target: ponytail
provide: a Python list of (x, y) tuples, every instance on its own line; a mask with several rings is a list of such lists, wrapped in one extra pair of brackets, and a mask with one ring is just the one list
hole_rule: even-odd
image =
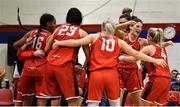
[(44, 13), (40, 18), (40, 26), (36, 35), (36, 36), (33, 37), (35, 38), (34, 47), (33, 47), (35, 51), (36, 49), (37, 41), (39, 37), (39, 35), (42, 31), (42, 29), (46, 29), (47, 23), (52, 21), (56, 19), (55, 18), (53, 15), (46, 13)]
[(160, 28), (149, 28), (148, 32), (148, 36), (150, 36), (151, 37), (153, 42), (161, 44), (159, 45), (161, 46), (163, 39), (163, 30)]
[(159, 43), (162, 48), (163, 36), (164, 36), (163, 31), (161, 28), (158, 28), (157, 30), (159, 34), (159, 40), (160, 38)]
[(39, 35), (42, 30), (42, 29), (43, 28), (39, 27), (38, 31), (35, 37), (35, 41), (34, 44), (35, 42), (33, 49), (36, 50), (37, 41), (39, 37)]
[(107, 19), (109, 20), (103, 22), (102, 27), (102, 33), (103, 33), (110, 36), (111, 37), (113, 37), (115, 32), (115, 25), (111, 19)]

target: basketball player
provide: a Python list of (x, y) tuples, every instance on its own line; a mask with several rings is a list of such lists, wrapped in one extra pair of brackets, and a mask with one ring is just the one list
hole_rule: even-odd
[(121, 50), (122, 50), (131, 55), (143, 60), (153, 62), (164, 67), (167, 64), (161, 59), (155, 59), (148, 56), (131, 48), (127, 43), (122, 40), (118, 39), (114, 34), (115, 26), (110, 19), (104, 23), (105, 27), (104, 32), (102, 33), (89, 35), (84, 38), (76, 40), (73, 40), (57, 41), (53, 44), (53, 48), (58, 48), (58, 46), (64, 46), (75, 47), (88, 44), (91, 43), (90, 68), (89, 86), (88, 89), (88, 98), (87, 103), (88, 101), (88, 106), (98, 106), (100, 101), (101, 101), (102, 95), (103, 90), (105, 90), (111, 106), (120, 106), (119, 93), (120, 95), (119, 84), (119, 78), (117, 69), (118, 59)]
[[(67, 14), (66, 19), (66, 24), (63, 24), (57, 28), (53, 34), (50, 37), (45, 49), (45, 52), (49, 53), (47, 57), (48, 62), (47, 65), (47, 71), (44, 78), (43, 82), (42, 95), (48, 97), (60, 97), (62, 94), (68, 102), (68, 106), (79, 106), (78, 104), (78, 100), (80, 97), (78, 94), (78, 90), (75, 72), (74, 69), (74, 65), (75, 65), (78, 54), (79, 46), (78, 48), (60, 47), (56, 49), (51, 49), (53, 43), (55, 39), (60, 40), (75, 39), (79, 39), (85, 37), (88, 33), (86, 32), (80, 28), (80, 24), (82, 23), (82, 15), (78, 8), (70, 8)], [(88, 59), (89, 55), (89, 47), (87, 46), (83, 46), (83, 49), (85, 53), (86, 57), (87, 61)]]
[[(132, 100), (133, 105), (137, 106), (140, 105), (141, 101), (140, 98), (142, 90), (143, 85), (142, 76), (142, 69), (139, 61), (125, 61), (121, 59), (119, 62), (119, 71), (121, 80), (120, 82), (120, 86), (121, 84), (123, 88), (124, 87), (128, 89), (127, 90), (129, 93), (131, 97), (131, 102)], [(138, 51), (144, 47), (145, 46), (149, 44), (147, 39), (141, 38), (140, 39), (139, 35), (142, 30), (142, 21), (138, 18), (135, 16), (133, 16), (131, 20), (135, 21), (137, 23), (129, 25), (129, 32), (124, 35), (120, 35), (118, 36), (122, 36), (123, 40), (124, 40), (134, 49)], [(124, 57), (129, 56), (125, 53), (124, 53), (120, 55), (120, 57)], [(163, 43), (163, 46), (167, 46), (169, 45), (169, 41)]]
[[(129, 93), (131, 97), (131, 100), (134, 106), (136, 106), (140, 105), (140, 99), (139, 99), (141, 94), (142, 88), (142, 79), (139, 78), (140, 71), (138, 70), (141, 70), (138, 66), (136, 62), (128, 62), (121, 60), (120, 60), (118, 65), (120, 76), (120, 85), (121, 83), (122, 87), (125, 87)], [(123, 40), (134, 49), (138, 51), (148, 42), (141, 38), (139, 38), (139, 37), (140, 32), (142, 31), (142, 27), (143, 25), (141, 20), (137, 18), (133, 19), (136, 23), (129, 26), (129, 32), (122, 36), (125, 36), (121, 38), (125, 39)], [(124, 55), (124, 56), (128, 55), (126, 53), (122, 53), (120, 56)]]
[[(167, 100), (168, 96), (168, 92), (170, 91), (171, 82), (170, 84), (171, 78), (171, 76), (169, 66), (164, 67), (164, 68), (151, 63), (147, 63), (147, 69), (149, 78), (149, 82), (146, 85), (144, 89), (142, 95), (142, 99), (147, 103), (144, 105), (160, 105), (164, 104)], [(163, 59), (165, 60), (168, 65), (168, 63), (167, 54), (165, 48), (162, 47), (161, 42), (162, 44), (163, 34), (163, 30), (159, 28), (150, 28), (148, 31), (147, 40), (148, 40), (150, 45), (143, 48), (141, 51), (142, 52), (148, 55), (149, 55), (154, 58)]]
[[(119, 37), (120, 39), (125, 40), (125, 38), (127, 34), (129, 31), (129, 26), (134, 24), (136, 23), (135, 21), (131, 21), (132, 17), (131, 16), (132, 9), (128, 8), (124, 8), (122, 12), (122, 14), (119, 18), (119, 24), (123, 25), (121, 24), (127, 25), (122, 27), (123, 28), (118, 28), (117, 26), (117, 29), (115, 31), (115, 35)], [(124, 106), (126, 101), (126, 98), (128, 93), (126, 87), (124, 85), (120, 84), (120, 93), (121, 91), (120, 96), (121, 107), (122, 106)]]
[[(147, 63), (148, 77), (149, 75), (149, 81), (146, 85), (143, 91), (142, 96), (143, 105), (147, 105), (150, 106), (159, 104), (160, 105), (166, 102), (167, 100), (168, 92), (170, 89), (170, 80), (171, 78), (170, 73), (169, 66), (164, 67), (160, 67), (155, 64), (149, 63)], [(166, 49), (162, 47), (163, 31), (161, 28), (150, 28), (148, 31), (147, 39), (150, 45), (143, 48), (141, 51), (142, 52), (154, 58), (164, 59), (168, 65), (167, 55), (165, 50)], [(125, 57), (123, 58), (127, 58), (123, 60), (127, 60), (131, 61), (136, 60), (131, 57)], [(169, 45), (172, 45), (172, 42), (169, 42)]]
[(37, 100), (37, 104), (40, 105), (41, 99), (40, 91), (42, 83), (43, 75), (44, 72), (46, 72), (46, 63), (47, 61), (45, 57), (44, 49), (46, 45), (47, 40), (51, 34), (51, 32), (53, 32), (56, 26), (55, 21), (56, 23), (54, 16), (46, 13), (42, 15), (40, 19), (40, 26), (38, 30), (34, 30), (29, 33), (28, 34), (27, 43), (26, 43), (18, 50), (17, 55), (18, 56), (20, 60), (25, 60), (22, 76), (20, 80), (20, 92), (22, 93), (23, 97), (23, 105), (26, 106), (31, 106), (33, 98), (33, 97), (36, 93)]

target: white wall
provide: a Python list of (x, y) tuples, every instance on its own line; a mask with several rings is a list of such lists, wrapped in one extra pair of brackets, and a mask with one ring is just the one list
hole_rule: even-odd
[(11, 80), (12, 80), (12, 73), (13, 67), (12, 66), (8, 66), (7, 63), (7, 44), (0, 44), (0, 67), (1, 67), (5, 68), (6, 72), (5, 77), (3, 78), (7, 78)]
[[(112, 17), (116, 22), (118, 18), (121, 13), (122, 8), (127, 7), (133, 8), (134, 4), (135, 4), (135, 0), (0, 0), (0, 24), (17, 24), (16, 12), (17, 8), (18, 7), (19, 7), (21, 12), (22, 22), (25, 24), (38, 24), (38, 20), (41, 14), (45, 12), (48, 12), (54, 14), (57, 19), (57, 23), (61, 23), (65, 22), (65, 16), (67, 12), (70, 7), (77, 7), (81, 10), (84, 15), (88, 13), (97, 8), (106, 2), (109, 1), (105, 6), (96, 11), (89, 15), (84, 18), (84, 22), (85, 24), (100, 23), (108, 17)], [(176, 23), (180, 22), (180, 0), (136, 0), (136, 5), (135, 12), (134, 14), (138, 16), (146, 23)]]
[(167, 52), (169, 63), (170, 68), (171, 70), (176, 69), (180, 72), (180, 43), (174, 43), (173, 46), (167, 47)]

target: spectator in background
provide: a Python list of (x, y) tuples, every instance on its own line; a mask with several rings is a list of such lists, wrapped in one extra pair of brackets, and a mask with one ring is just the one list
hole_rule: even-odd
[(176, 76), (178, 72), (178, 70), (175, 70), (175, 69), (171, 71), (171, 85), (175, 83), (176, 81)]
[[(172, 85), (171, 83), (171, 90), (174, 91), (180, 91), (180, 73), (177, 73), (175, 77), (175, 81)], [(176, 71), (177, 71), (177, 70), (176, 69)]]

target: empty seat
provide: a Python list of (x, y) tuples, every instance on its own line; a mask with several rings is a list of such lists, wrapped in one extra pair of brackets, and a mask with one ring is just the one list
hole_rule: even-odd
[(0, 105), (4, 105), (2, 106), (9, 105), (13, 105), (14, 104), (13, 101), (13, 93), (11, 89), (7, 89), (4, 88), (0, 89)]
[(180, 92), (176, 91), (169, 91), (168, 100), (168, 102), (174, 102), (180, 104)]

